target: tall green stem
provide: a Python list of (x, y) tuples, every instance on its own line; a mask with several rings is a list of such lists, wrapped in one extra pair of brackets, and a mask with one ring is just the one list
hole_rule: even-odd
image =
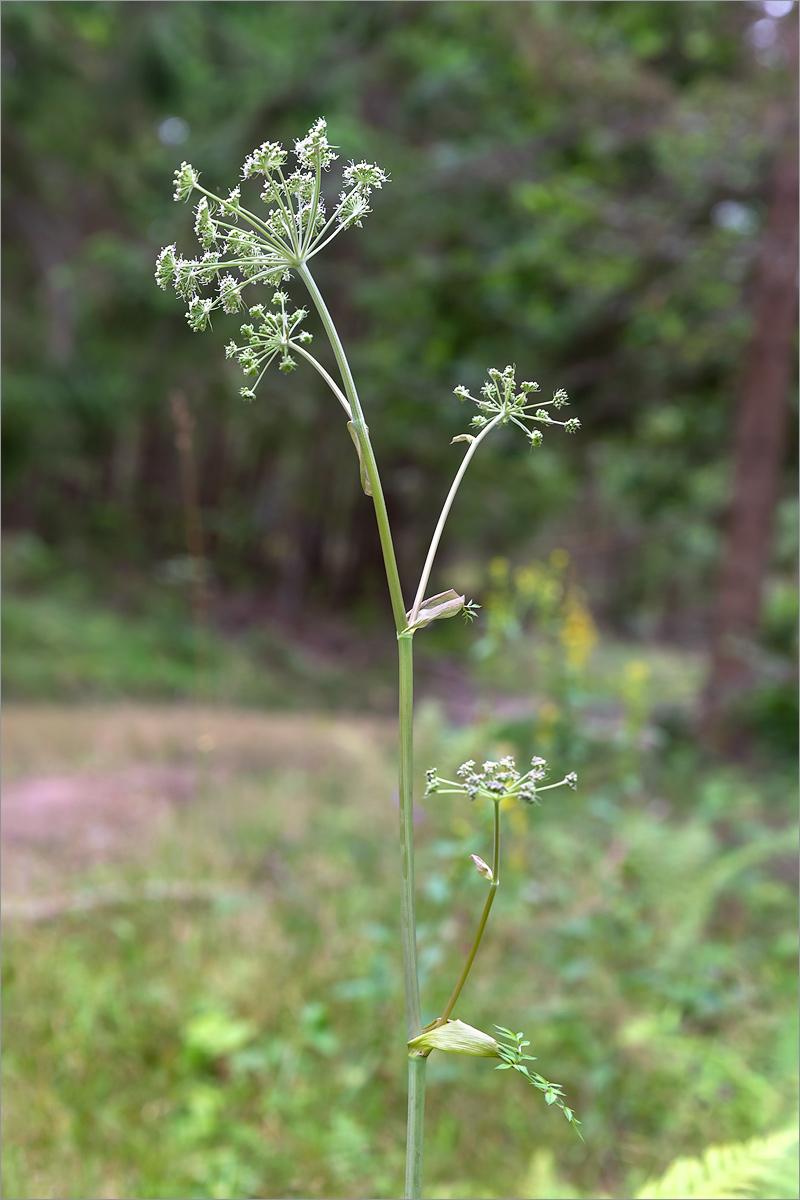
[(407, 1200), (419, 1200), (422, 1194), (422, 1159), (427, 1056), (415, 1056), (409, 1058), (409, 1092), (406, 1155), (406, 1182), (404, 1195)]
[(295, 268), (308, 289), (324, 327), (336, 359), (352, 412), (352, 423), (361, 448), (371, 486), (382, 551), (397, 632), (401, 633), (407, 626), (406, 613), (384, 497), (374, 454), (353, 377), (340, 338), (320, 292), (306, 264), (302, 262)]
[(400, 813), (401, 872), (401, 929), (408, 1040), (417, 1036), (421, 1030), (421, 1017), (417, 965), (414, 872), (413, 803), (413, 641), (411, 635), (398, 638), (399, 671)]
[[(417, 963), (414, 864), (413, 801), (413, 634), (398, 637), (399, 670), (400, 812), (401, 873), (401, 933), (408, 1041), (422, 1032)], [(420, 1200), (421, 1191), (426, 1073), (427, 1057), (411, 1056), (408, 1060), (408, 1099), (405, 1200)]]
[[(371, 488), (398, 639), (399, 674), (399, 737), (400, 759), (399, 794), (401, 861), (401, 937), (408, 1040), (421, 1033), (421, 1023), (416, 940), (413, 822), (413, 636), (407, 629), (408, 624), (386, 507), (376, 461), (353, 378), (340, 338), (320, 292), (306, 264), (301, 262), (296, 269), (306, 285), (325, 329), (337, 362), (352, 413), (352, 425), (360, 446)], [(414, 1056), (408, 1059), (409, 1084), (405, 1200), (419, 1200), (421, 1191), (426, 1059)]]

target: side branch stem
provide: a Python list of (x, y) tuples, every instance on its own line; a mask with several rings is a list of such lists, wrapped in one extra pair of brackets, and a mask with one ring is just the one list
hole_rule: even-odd
[(295, 342), (288, 342), (292, 349), (309, 361), (328, 385), (347, 414), (348, 420), (352, 420), (352, 412), (349, 403), (341, 390), (330, 375), (320, 363), (308, 352), (300, 345)]
[(439, 1024), (443, 1024), (449, 1017), (463, 988), (479, 947), (484, 932), (499, 883), (499, 851), (500, 829), (500, 801), (494, 801), (494, 836), (492, 869), (493, 877), (483, 911), (473, 943), (453, 992), (439, 1020)]
[(470, 445), (462, 461), (441, 511), (430, 545), (411, 612), (410, 618), (411, 624), (415, 621), (422, 603), (435, 557), (445, 524), (459, 487), (469, 464), (481, 442), (502, 418), (502, 412), (492, 419)]

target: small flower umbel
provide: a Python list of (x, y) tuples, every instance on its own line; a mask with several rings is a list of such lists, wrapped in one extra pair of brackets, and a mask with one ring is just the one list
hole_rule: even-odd
[(302, 344), (312, 341), (312, 335), (307, 331), (296, 331), (307, 314), (307, 309), (300, 308), (289, 314), (285, 308), (289, 297), (279, 289), (272, 298), (272, 302), (280, 311), (274, 312), (265, 309), (263, 305), (250, 307), (249, 314), (257, 323), (248, 323), (241, 326), (240, 332), (245, 342), (240, 346), (232, 341), (225, 347), (227, 359), (236, 358), (247, 377), (256, 377), (252, 388), (242, 388), (240, 394), (247, 400), (255, 399), (255, 388), (275, 356), (281, 355), (279, 370), (289, 373), (297, 364), (289, 352), (291, 348), (303, 353)]
[(450, 794), (467, 794), (472, 801), (481, 796), (497, 801), (507, 798), (515, 797), (527, 804), (539, 804), (538, 796), (542, 792), (566, 785), (574, 790), (577, 786), (577, 775), (573, 771), (556, 783), (540, 784), (546, 778), (547, 766), (546, 760), (538, 756), (533, 756), (530, 769), (523, 775), (517, 770), (514, 758), (508, 756), (498, 761), (486, 761), (479, 770), (473, 760), (466, 761), (456, 773), (459, 778), (455, 781), (439, 778), (435, 767), (426, 771), (427, 786), (425, 797), (435, 793)]
[[(517, 391), (514, 366), (508, 364), (502, 372), (495, 368), (489, 370), (489, 379), (482, 387), (480, 400), (473, 397), (466, 388), (460, 385), (453, 392), (463, 401), (470, 399), (480, 411), (470, 422), (472, 429), (483, 429), (491, 423), (505, 424), (512, 422), (522, 429), (533, 448), (541, 445), (543, 438), (540, 426), (557, 425), (563, 427), (566, 433), (576, 433), (580, 428), (580, 423), (576, 417), (563, 421), (550, 416), (546, 408), (560, 410), (569, 404), (567, 392), (563, 388), (555, 391), (550, 401), (529, 402), (529, 397), (540, 390), (537, 382), (521, 382)], [(453, 440), (471, 440), (474, 435), (462, 434)], [(529, 429), (524, 422), (535, 424), (537, 428)]]

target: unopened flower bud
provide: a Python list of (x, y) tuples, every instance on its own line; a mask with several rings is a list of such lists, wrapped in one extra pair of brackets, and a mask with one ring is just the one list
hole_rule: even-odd
[(449, 1020), (444, 1024), (425, 1031), (408, 1043), (410, 1053), (437, 1049), (452, 1053), (481, 1057), (500, 1057), (498, 1044), (495, 1039), (479, 1030), (458, 1020)]
[(478, 872), (482, 877), (490, 882), (493, 882), (493, 872), (486, 862), (479, 856), (475, 854), (470, 855), (470, 856)]
[(435, 793), (439, 789), (440, 783), (438, 777), (436, 768), (430, 768), (425, 771), (426, 781), (426, 789), (425, 796)]

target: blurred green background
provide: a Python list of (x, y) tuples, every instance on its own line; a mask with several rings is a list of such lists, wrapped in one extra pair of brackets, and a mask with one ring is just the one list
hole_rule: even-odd
[[(239, 400), (240, 373), (223, 357), (236, 317), (198, 337), (152, 278), (157, 251), (168, 242), (193, 255), (191, 211), (172, 202), (172, 170), (188, 158), (212, 190), (232, 187), (247, 153), (266, 138), (292, 143), (322, 113), (343, 160), (375, 160), (391, 175), (363, 229), (346, 233), (318, 261), (317, 277), (346, 343), (370, 424), (409, 595), (460, 451), (449, 444), (465, 422), (453, 386), (479, 387), (488, 367), (516, 363), (521, 377), (568, 390), (582, 433), (532, 452), (503, 434), (479, 454), (452, 516), (431, 590), (457, 586), (483, 605), (474, 627), (443, 621), (418, 636), (420, 769), (503, 753), (547, 755), (557, 773), (578, 769), (581, 791), (531, 814), (510, 810), (508, 878), (461, 1017), (526, 1029), (543, 1074), (562, 1082), (584, 1123), (585, 1147), (559, 1117), (480, 1063), (432, 1062), (427, 1177), (434, 1197), (630, 1196), (675, 1160), (723, 1143), (748, 1145), (736, 1195), (797, 1196), (791, 1156), (754, 1143), (784, 1128), (797, 1110), (794, 786), (797, 721), (794, 318), (774, 264), (795, 261), (784, 212), (796, 226), (796, 10), (792, 4), (696, 2), (30, 3), (3, 3), (3, 676), (8, 715), (4, 758), (6, 1197), (395, 1196), (403, 1155), (402, 1007), (396, 929), (393, 775), (394, 640), (374, 521), (339, 409), (309, 370), (266, 377), (253, 406)], [(467, 856), (487, 850), (482, 814), (428, 801), (420, 815), (420, 941), (428, 1016), (444, 1001), (480, 904)], [(758, 513), (748, 555), (740, 513)], [(738, 581), (752, 601), (732, 624)]]

